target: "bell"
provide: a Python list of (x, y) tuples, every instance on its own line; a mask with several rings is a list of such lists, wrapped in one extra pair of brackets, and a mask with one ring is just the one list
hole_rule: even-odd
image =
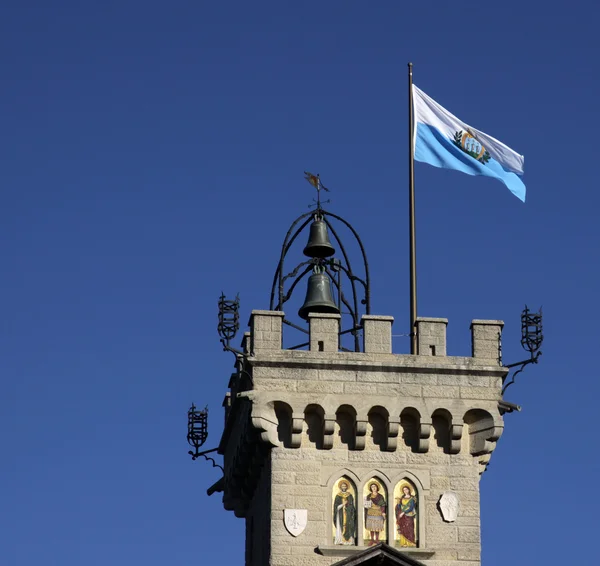
[(335, 250), (331, 244), (329, 238), (326, 223), (322, 220), (318, 219), (313, 222), (310, 227), (310, 233), (308, 242), (303, 252), (306, 256), (314, 258), (325, 258), (334, 254)]
[(332, 298), (331, 287), (331, 283), (329, 277), (323, 273), (313, 273), (308, 280), (307, 292), (304, 304), (298, 311), (298, 315), (308, 321), (308, 313), (328, 313), (339, 314), (339, 310)]

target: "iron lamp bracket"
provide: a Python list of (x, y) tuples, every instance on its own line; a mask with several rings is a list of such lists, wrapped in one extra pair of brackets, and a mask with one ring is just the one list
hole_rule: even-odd
[(506, 365), (505, 367), (510, 369), (519, 367), (505, 383), (501, 391), (502, 396), (507, 388), (515, 382), (515, 378), (519, 374), (530, 364), (537, 364), (542, 353), (541, 348), (544, 338), (543, 334), (542, 315), (542, 310), (540, 307), (539, 312), (531, 312), (526, 305), (521, 315), (521, 329), (522, 333), (521, 340), (521, 344), (523, 348), (530, 353), (530, 358), (522, 361)]

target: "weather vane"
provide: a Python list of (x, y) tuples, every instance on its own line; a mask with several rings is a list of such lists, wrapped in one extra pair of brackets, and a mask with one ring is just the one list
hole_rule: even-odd
[[(320, 197), (320, 192), (323, 190), (327, 192), (331, 191), (321, 183), (319, 174), (315, 175), (309, 172), (305, 171), (305, 178), (317, 191), (317, 199), (313, 201), (317, 204), (309, 205), (309, 208), (316, 205), (317, 210), (320, 210), (322, 204)], [(322, 203), (329, 203), (331, 201), (328, 199)]]

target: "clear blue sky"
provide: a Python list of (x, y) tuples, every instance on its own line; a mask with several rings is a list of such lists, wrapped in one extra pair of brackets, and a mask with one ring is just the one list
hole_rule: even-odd
[[(0, 563), (7, 566), (110, 566), (243, 563), (243, 522), (222, 509), (220, 496), (207, 497), (204, 490), (220, 477), (217, 470), (186, 455), (186, 411), (191, 401), (211, 407), (209, 448), (218, 444), (222, 423), (221, 405), (233, 358), (221, 351), (216, 332), (216, 301), (221, 291), (241, 294), (243, 323), (252, 309), (266, 307), (281, 242), (292, 219), (305, 210), (313, 195), (301, 172), (317, 171), (332, 189), (330, 209), (351, 221), (363, 236), (373, 273), (373, 312), (396, 316), (395, 334), (408, 330), (406, 62), (415, 63), (415, 83), (453, 113), (524, 154), (528, 201), (524, 205), (497, 181), (416, 164), (419, 297), (419, 315), (449, 317), (449, 354), (469, 355), (469, 321), (474, 318), (505, 319), (504, 362), (520, 360), (519, 315), (524, 303), (544, 307), (546, 339), (541, 364), (528, 369), (506, 398), (523, 406), (523, 413), (507, 415), (505, 432), (481, 482), (484, 565), (554, 563), (560, 549), (577, 565), (597, 564), (592, 552), (599, 525), (597, 429), (599, 306), (597, 147), (600, 49), (597, 34), (598, 6), (592, 2), (421, 2), (254, 2), (33, 0), (5, 3), (0, 20), (1, 105), (0, 166), (0, 253), (2, 257), (0, 351), (3, 462), (0, 522)], [(397, 354), (409, 351), (405, 337), (393, 342)]]

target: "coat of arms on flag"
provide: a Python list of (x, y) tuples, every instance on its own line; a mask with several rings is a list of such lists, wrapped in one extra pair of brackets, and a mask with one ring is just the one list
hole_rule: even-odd
[(469, 128), (465, 131), (461, 130), (455, 132), (453, 141), (456, 146), (469, 155), (481, 163), (486, 164), (491, 158), (490, 154), (479, 140), (478, 140), (476, 135)]

